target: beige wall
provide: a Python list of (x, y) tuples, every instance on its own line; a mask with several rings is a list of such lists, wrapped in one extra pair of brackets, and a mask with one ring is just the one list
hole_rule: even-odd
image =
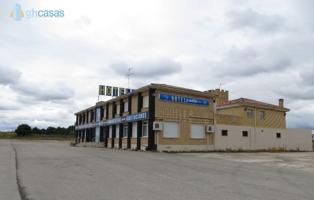
[[(192, 145), (191, 149), (196, 149), (200, 146), (206, 147), (213, 144), (213, 136), (205, 133), (205, 126), (213, 123), (213, 106), (210, 102), (209, 106), (200, 106), (181, 103), (170, 102), (166, 102), (159, 99), (160, 91), (157, 91), (155, 105), (156, 103), (155, 117), (155, 121), (166, 122), (177, 122), (179, 125), (179, 136), (176, 138), (167, 138), (163, 136), (163, 131), (157, 131), (156, 134), (157, 146), (158, 150), (165, 149), (173, 149), (180, 150), (189, 149), (189, 145)], [(204, 124), (204, 131), (205, 137), (201, 139), (197, 139), (191, 138), (190, 131), (190, 125), (193, 123), (200, 124)], [(174, 95), (187, 96), (186, 94), (171, 92), (166, 92)], [(202, 98), (204, 97), (188, 96), (195, 98)]]
[[(216, 125), (216, 129), (214, 142), (214, 146), (215, 150), (293, 150), (310, 151), (312, 150), (311, 131), (303, 129), (282, 129), (260, 128), (255, 128), (247, 126)], [(228, 130), (228, 136), (222, 136), (221, 133), (222, 130)], [(242, 131), (248, 131), (248, 137), (242, 137)], [(276, 133), (281, 133), (281, 138), (276, 138)]]
[[(272, 109), (252, 108), (248, 106), (238, 106), (240, 107), (235, 107), (220, 109), (217, 112), (217, 123), (220, 124), (240, 125), (247, 126), (253, 126), (267, 128), (286, 128), (286, 121), (285, 112), (281, 111), (273, 110)], [(245, 108), (250, 108), (254, 110), (254, 114), (256, 110), (256, 116), (255, 113), (253, 118), (247, 118)], [(264, 120), (260, 120), (260, 111), (265, 111), (266, 116)], [(234, 120), (237, 116), (238, 119)], [(235, 117), (232, 118), (232, 116), (236, 116)]]

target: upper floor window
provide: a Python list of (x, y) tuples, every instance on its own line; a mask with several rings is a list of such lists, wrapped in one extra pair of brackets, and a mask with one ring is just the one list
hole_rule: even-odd
[(259, 112), (260, 120), (265, 120), (266, 116), (266, 115), (265, 111), (261, 111)]
[(120, 104), (116, 105), (116, 114), (120, 114), (120, 105), (118, 105)]
[(124, 112), (128, 112), (128, 101), (125, 101), (124, 104)]
[(149, 96), (143, 96), (143, 108), (148, 108), (149, 104)]
[(102, 119), (106, 119), (106, 108), (103, 108)]
[(250, 108), (247, 108), (246, 113), (247, 118), (253, 118), (254, 116), (254, 110)]

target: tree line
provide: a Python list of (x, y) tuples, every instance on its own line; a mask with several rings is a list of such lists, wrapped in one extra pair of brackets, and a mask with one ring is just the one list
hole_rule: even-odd
[(70, 126), (66, 128), (62, 127), (47, 127), (46, 129), (42, 129), (35, 127), (32, 128), (32, 127), (27, 124), (21, 124), (16, 128), (15, 133), (19, 136), (38, 135), (74, 135), (75, 133), (75, 131), (74, 126)]

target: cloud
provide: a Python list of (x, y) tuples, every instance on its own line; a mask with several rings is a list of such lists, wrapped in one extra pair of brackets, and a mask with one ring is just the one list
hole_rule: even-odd
[(224, 77), (229, 76), (249, 76), (256, 75), (260, 73), (274, 72), (281, 71), (289, 67), (291, 63), (290, 58), (283, 55), (274, 54), (272, 51), (271, 54), (268, 50), (264, 49), (257, 50), (252, 48), (245, 48), (243, 49), (233, 48), (225, 52), (221, 61), (213, 63), (216, 69), (215, 73), (219, 75)]
[(91, 19), (85, 16), (82, 16), (80, 17), (73, 22), (78, 25), (80, 27), (89, 26), (91, 23)]
[(122, 75), (126, 75), (127, 72), (129, 67), (133, 67), (134, 76), (138, 78), (149, 78), (167, 76), (177, 73), (181, 71), (182, 67), (180, 63), (172, 60), (173, 59), (166, 59), (162, 58), (164, 59), (147, 59), (136, 62), (132, 65), (129, 64), (125, 62), (116, 62), (112, 64), (111, 65), (112, 70), (117, 74)]
[(21, 81), (16, 84), (12, 85), (11, 84), (12, 89), (20, 94), (20, 95), (25, 96), (30, 98), (30, 100), (48, 101), (59, 100), (66, 100), (72, 98), (74, 94), (74, 91), (65, 84), (61, 82), (55, 82), (51, 83), (45, 82), (37, 83), (39, 82), (31, 82)]
[(9, 84), (14, 83), (19, 80), (19, 79), (21, 75), (22, 74), (18, 71), (9, 67), (7, 67), (0, 65), (0, 84), (6, 85)]
[(0, 110), (18, 110), (19, 107), (18, 106), (6, 105), (0, 105)]
[[(310, 66), (305, 68), (304, 70), (300, 72), (300, 75), (304, 84), (309, 85), (314, 87), (314, 64), (310, 63)], [(312, 93), (313, 94), (314, 96), (314, 93)], [(314, 92), (313, 90), (312, 92)]]
[(260, 13), (252, 9), (245, 9), (243, 10), (232, 10), (227, 13), (227, 15), (229, 18), (229, 24), (231, 28), (236, 30), (243, 29), (250, 29), (258, 31), (264, 33), (269, 33), (279, 31), (284, 29), (286, 25), (285, 24), (285, 18), (281, 16), (277, 15), (272, 15)]
[[(313, 73), (314, 53), (312, 0), (297, 1), (291, 0), (278, 0), (275, 7), (273, 1), (246, 0), (236, 1), (223, 0), (219, 1), (168, 1), (122, 2), (127, 6), (121, 7), (121, 2), (115, 1), (102, 3), (93, 1), (89, 3), (82, 1), (43, 1), (39, 3), (33, 0), (23, 3), (23, 7), (49, 7), (62, 8), (67, 12), (66, 17), (51, 21), (27, 19), (17, 22), (7, 16), (1, 17), (0, 46), (1, 63), (0, 70), (0, 97), (0, 108), (1, 128), (14, 127), (19, 123), (24, 122), (39, 126), (56, 125), (66, 126), (74, 123), (73, 113), (92, 105), (97, 101), (97, 84), (111, 84), (123, 87), (127, 85), (125, 75), (129, 66), (133, 68), (134, 75), (129, 86), (136, 88), (152, 82), (164, 83), (202, 90), (212, 89), (223, 83), (222, 87), (229, 90), (231, 98), (246, 97), (277, 104), (277, 98), (284, 97), (291, 112), (288, 113), (288, 126), (293, 127), (309, 126), (314, 114), (294, 102), (301, 102), (308, 106), (313, 106)], [(0, 1), (0, 6), (3, 11), (9, 11), (14, 6), (14, 2)], [(79, 12), (83, 9), (84, 13)]]
[(289, 87), (284, 87), (280, 89), (282, 90), (278, 90), (278, 93), (283, 96), (290, 99), (303, 100), (314, 100), (314, 87), (298, 86), (294, 85), (296, 86), (289, 85)]

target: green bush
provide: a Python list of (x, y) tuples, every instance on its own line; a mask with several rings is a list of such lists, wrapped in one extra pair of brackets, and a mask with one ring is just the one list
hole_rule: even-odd
[(29, 125), (25, 124), (20, 124), (22, 125), (19, 125), (15, 131), (15, 132), (17, 135), (18, 136), (27, 136), (32, 134), (32, 129)]

